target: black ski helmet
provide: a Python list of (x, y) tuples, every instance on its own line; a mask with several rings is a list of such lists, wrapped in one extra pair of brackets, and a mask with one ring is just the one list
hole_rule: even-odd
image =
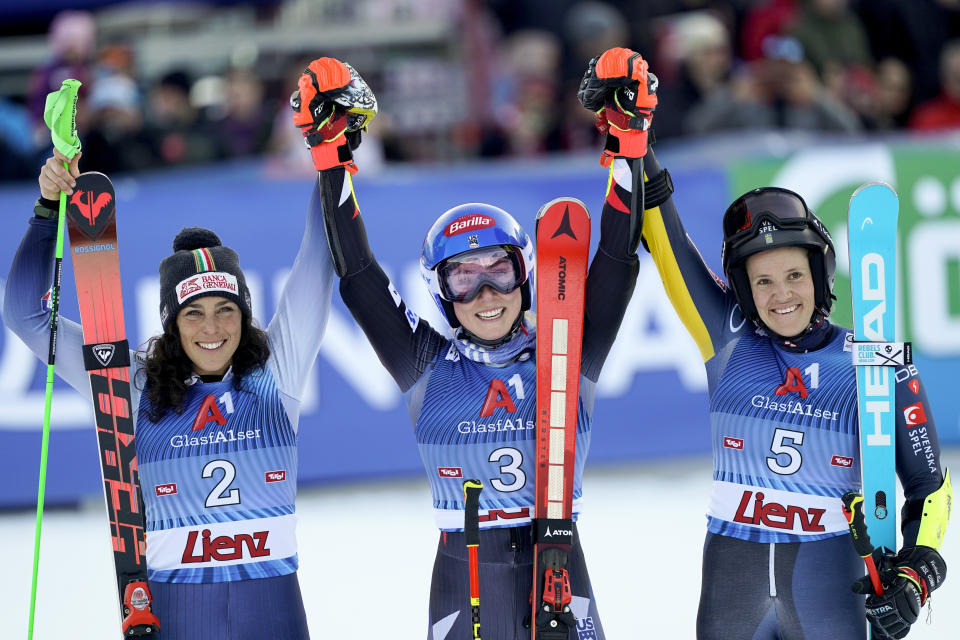
[(797, 193), (781, 187), (761, 187), (745, 193), (734, 201), (725, 212), (723, 222), (722, 266), (728, 282), (745, 317), (760, 326), (761, 322), (755, 305), (746, 269), (746, 260), (749, 256), (774, 248), (793, 246), (807, 248), (814, 288), (816, 310), (823, 317), (828, 316), (832, 305), (836, 263), (836, 254), (829, 232)]

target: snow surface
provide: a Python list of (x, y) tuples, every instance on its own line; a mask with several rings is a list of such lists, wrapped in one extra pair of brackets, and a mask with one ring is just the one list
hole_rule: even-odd
[[(426, 637), (428, 587), (437, 540), (426, 480), (418, 478), (373, 484), (336, 485), (301, 490), (298, 500), (301, 584), (313, 638), (373, 638), (389, 636), (393, 640), (422, 639)], [(697, 459), (587, 470), (584, 482), (586, 502), (580, 530), (606, 635), (609, 640), (643, 637), (694, 639), (707, 494), (712, 476), (709, 460)], [(45, 514), (35, 637), (39, 640), (69, 637), (77, 640), (117, 638), (118, 616), (113, 597), (112, 571), (102, 504), (92, 503), (77, 510), (60, 510)], [(0, 639), (26, 639), (35, 514), (28, 512), (0, 513), (0, 539), (6, 552), (0, 585)], [(960, 622), (960, 574), (953, 574), (933, 597), (932, 625), (924, 624), (927, 608), (909, 635), (910, 640), (955, 639)], [(960, 523), (954, 522), (941, 552), (950, 567), (960, 566)], [(960, 449), (944, 452), (944, 464), (960, 470)], [(383, 586), (395, 585), (388, 596)]]

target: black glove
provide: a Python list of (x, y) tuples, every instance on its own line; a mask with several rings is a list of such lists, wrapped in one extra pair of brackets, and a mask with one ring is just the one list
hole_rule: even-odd
[(881, 596), (875, 593), (868, 575), (852, 583), (852, 589), (855, 593), (868, 594), (866, 601), (866, 615), (875, 635), (899, 639), (907, 635), (911, 626), (918, 618), (922, 607), (926, 602), (931, 592), (941, 586), (946, 576), (946, 563), (935, 549), (924, 546), (902, 548), (898, 554), (881, 556), (877, 562), (884, 592)]

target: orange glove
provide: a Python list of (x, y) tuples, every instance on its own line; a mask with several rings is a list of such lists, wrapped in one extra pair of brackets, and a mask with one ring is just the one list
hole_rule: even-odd
[(357, 169), (353, 161), (352, 152), (360, 143), (360, 132), (365, 129), (377, 112), (376, 99), (369, 87), (351, 66), (333, 58), (320, 58), (311, 62), (298, 79), (298, 89), (291, 95), (290, 102), (293, 112), (293, 122), (302, 132), (312, 157), (314, 166), (318, 171), (342, 165), (354, 174)]
[(597, 113), (598, 128), (608, 136), (602, 160), (605, 166), (614, 157), (638, 158), (646, 154), (648, 133), (657, 102), (656, 91), (658, 84), (658, 78), (648, 70), (648, 63), (637, 53), (627, 48), (614, 48), (606, 51), (600, 56), (591, 60), (582, 80), (578, 93), (578, 99), (584, 107)]

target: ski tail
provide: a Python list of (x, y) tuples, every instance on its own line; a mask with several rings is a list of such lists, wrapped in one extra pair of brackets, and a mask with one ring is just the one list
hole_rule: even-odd
[(590, 216), (585, 204), (573, 198), (560, 198), (544, 204), (537, 216), (537, 433), (536, 502), (533, 526), (534, 542), (531, 640), (565, 639), (577, 623), (569, 604), (572, 600), (567, 564), (573, 541), (572, 506), (585, 288), (590, 240)]

